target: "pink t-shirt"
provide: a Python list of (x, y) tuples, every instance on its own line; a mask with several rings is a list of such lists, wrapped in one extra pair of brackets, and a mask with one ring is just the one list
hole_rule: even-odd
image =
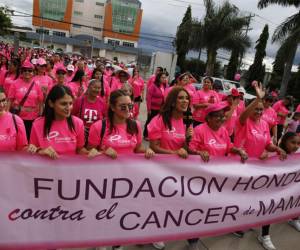
[(245, 101), (244, 100), (240, 100), (239, 102), (238, 109), (237, 111), (239, 115), (245, 110)]
[(152, 75), (148, 80), (147, 84), (147, 88), (148, 88), (153, 84), (154, 84), (156, 77), (156, 75)]
[[(194, 94), (192, 103), (195, 104), (201, 104), (210, 102), (212, 103), (216, 103), (220, 102), (218, 94), (215, 91), (211, 90), (207, 91), (199, 90)], [(194, 110), (193, 115), (193, 119), (199, 122), (204, 122), (205, 120), (205, 111), (204, 113), (205, 108), (196, 110)]]
[(141, 96), (144, 89), (144, 80), (140, 77), (136, 78), (138, 79), (134, 79), (134, 78), (129, 81), (131, 85), (132, 85), (134, 98), (140, 97)]
[(160, 116), (155, 116), (151, 121), (147, 127), (148, 128), (148, 132), (149, 140), (159, 140), (161, 148), (167, 149), (170, 150), (177, 150), (183, 147), (185, 143), (186, 128), (183, 122), (183, 119), (179, 119), (177, 120), (173, 118), (171, 118), (171, 123), (172, 127), (171, 131), (167, 126), (166, 127), (163, 121), (162, 116), (158, 115)]
[(78, 117), (84, 121), (84, 126), (89, 128), (93, 123), (101, 119), (105, 116), (107, 108), (107, 106), (105, 102), (101, 97), (97, 97), (97, 98), (96, 102), (92, 103), (87, 100), (87, 96), (83, 96), (75, 100), (72, 112), (72, 114)]
[[(289, 114), (289, 110), (284, 106), (286, 105), (284, 105), (282, 100), (279, 100), (281, 101), (277, 101), (273, 106), (273, 110), (274, 109), (276, 113), (280, 113), (279, 112), (287, 115)], [(277, 118), (277, 124), (282, 125), (285, 123), (286, 118), (279, 116)]]
[(39, 85), (41, 89), (45, 96), (48, 92), (49, 92), (53, 85), (53, 79), (47, 75), (46, 74), (44, 75), (38, 75), (33, 78), (34, 82)]
[(8, 112), (7, 111), (4, 115), (0, 116), (0, 150), (1, 152), (6, 151), (13, 151), (20, 150), (28, 144), (27, 141), (25, 127), (22, 119), (16, 115), (15, 116), (16, 123), (18, 131), (17, 133), (15, 125), (14, 123), (12, 114)]
[(273, 108), (272, 107), (268, 107), (270, 108), (265, 109), (262, 115), (262, 119), (266, 121), (268, 124), (270, 129), (277, 125), (277, 114)]
[(222, 126), (218, 131), (215, 131), (210, 128), (207, 124), (208, 123), (205, 123), (198, 126), (194, 129), (194, 134), (192, 140), (189, 145), (190, 149), (194, 151), (206, 151), (210, 154), (208, 155), (217, 156), (224, 156), (229, 153), (232, 147), (232, 143), (230, 142), (230, 138), (227, 131), (225, 127)]
[(40, 148), (46, 148), (50, 146), (59, 154), (76, 154), (76, 149), (84, 147), (84, 126), (82, 120), (74, 116), (72, 116), (74, 127), (74, 131), (70, 130), (66, 119), (61, 121), (53, 121), (48, 137), (44, 137), (44, 126), (45, 118), (43, 117), (35, 120), (32, 127), (31, 134), (30, 143)]
[(234, 132), (237, 120), (239, 118), (238, 111), (238, 107), (236, 107), (233, 112), (231, 117), (224, 123), (224, 126), (227, 130), (230, 137)]
[[(39, 109), (40, 105), (43, 101), (44, 96), (38, 84), (35, 83), (30, 92), (23, 106), (19, 115), (23, 120), (32, 120), (36, 119), (39, 115)], [(8, 98), (12, 100), (13, 100), (13, 106), (18, 106), (21, 101), (26, 94), (31, 85), (32, 81), (28, 83), (23, 80), (22, 78), (18, 78), (13, 85), (11, 85), (9, 92)]]
[[(79, 90), (80, 86), (79, 82), (70, 82), (65, 85), (67, 86), (71, 89), (73, 96), (75, 99), (78, 98)], [(86, 92), (87, 88), (86, 84), (83, 81), (82, 86), (84, 90), (81, 95), (81, 96)]]
[(267, 146), (272, 143), (271, 140), (270, 132), (268, 123), (262, 119), (256, 122), (249, 118), (246, 121), (245, 125), (242, 125), (238, 119), (237, 123), (236, 130), (234, 141), (234, 145), (237, 147), (242, 148), (248, 153), (249, 157), (260, 157), (264, 151)]
[[(142, 143), (142, 132), (141, 127), (139, 122), (137, 122), (138, 131), (138, 135), (131, 135), (126, 131), (127, 127), (127, 124), (116, 125), (114, 130), (110, 134), (110, 126), (108, 122), (107, 122), (104, 136), (102, 140), (102, 144), (101, 148), (104, 149), (111, 147), (119, 154), (129, 154), (133, 153), (135, 148)], [(91, 146), (95, 147), (99, 146), (101, 140), (102, 120), (99, 120), (91, 126), (88, 141)]]
[(8, 96), (10, 87), (14, 84), (16, 79), (15, 80), (16, 75), (12, 74), (10, 75), (9, 75), (5, 78), (4, 79), (3, 84), (3, 88), (6, 95)]
[(123, 83), (121, 82), (119, 78), (115, 77), (113, 77), (111, 81), (111, 85), (110, 89), (112, 93), (113, 91), (121, 89), (123, 87)]

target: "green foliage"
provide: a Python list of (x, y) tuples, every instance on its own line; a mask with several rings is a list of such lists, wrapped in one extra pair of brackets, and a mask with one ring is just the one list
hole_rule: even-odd
[(204, 75), (206, 66), (205, 62), (202, 61), (197, 59), (192, 59), (188, 60), (185, 60), (182, 72), (188, 71), (192, 73), (194, 77), (195, 76), (198, 79), (202, 76)]
[(9, 30), (12, 26), (12, 24), (10, 16), (7, 14), (9, 14), (9, 10), (5, 7), (0, 7), (0, 35), (5, 35), (9, 33)]
[(245, 87), (249, 87), (251, 82), (254, 80), (257, 80), (262, 82), (264, 80), (265, 70), (265, 65), (263, 65), (263, 60), (266, 55), (266, 49), (267, 43), (269, 36), (268, 25), (265, 25), (265, 26), (262, 33), (256, 43), (256, 48), (255, 46), (256, 51), (254, 61), (252, 65), (250, 67), (246, 75), (247, 82), (247, 86)]
[(239, 52), (237, 49), (233, 49), (231, 55), (229, 62), (226, 74), (226, 79), (230, 80), (234, 80), (234, 77), (237, 72), (238, 68), (239, 60)]
[(177, 64), (182, 68), (184, 65), (185, 57), (189, 50), (190, 49), (189, 44), (190, 36), (191, 32), (192, 20), (191, 6), (190, 5), (187, 9), (183, 19), (182, 22), (178, 28), (175, 41), (176, 46), (176, 50), (178, 57)]

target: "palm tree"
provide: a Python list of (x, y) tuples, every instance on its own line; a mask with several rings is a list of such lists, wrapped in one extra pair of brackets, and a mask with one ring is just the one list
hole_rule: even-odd
[[(272, 38), (272, 42), (277, 42), (279, 41), (284, 42), (286, 49), (285, 53), (286, 57), (284, 71), (281, 84), (280, 93), (281, 97), (285, 96), (290, 78), (291, 78), (291, 71), (298, 46), (300, 42), (300, 8), (297, 13), (289, 17), (281, 24), (275, 30)], [(277, 4), (283, 6), (287, 6), (299, 8), (300, 6), (300, 0), (261, 0), (257, 3), (259, 8), (264, 8), (272, 4)]]
[(203, 26), (202, 22), (196, 19), (193, 19), (192, 22), (191, 32), (189, 44), (189, 48), (193, 50), (198, 51), (198, 60), (200, 60), (202, 51), (203, 47), (204, 49), (203, 32)]
[(247, 44), (251, 44), (248, 36), (244, 35), (241, 31), (249, 22), (249, 18), (245, 16), (241, 16), (237, 7), (231, 4), (227, 1), (219, 6), (215, 6), (213, 0), (203, 0), (206, 8), (206, 15), (202, 21), (203, 27), (203, 42), (204, 46), (207, 50), (207, 63), (206, 72), (208, 75), (212, 75), (214, 71), (214, 65), (216, 61), (217, 51), (222, 48), (232, 50), (233, 48), (233, 44), (237, 44), (240, 42), (244, 42)]

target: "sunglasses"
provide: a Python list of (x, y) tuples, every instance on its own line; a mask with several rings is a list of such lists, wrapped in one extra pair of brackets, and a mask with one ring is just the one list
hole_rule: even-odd
[(3, 104), (4, 104), (8, 101), (7, 100), (5, 97), (4, 99), (0, 99), (0, 103)]
[(32, 73), (34, 71), (31, 69), (23, 69), (22, 71), (25, 73)]
[(132, 110), (133, 108), (133, 104), (123, 104), (119, 105), (121, 111), (126, 111), (128, 107), (128, 110)]

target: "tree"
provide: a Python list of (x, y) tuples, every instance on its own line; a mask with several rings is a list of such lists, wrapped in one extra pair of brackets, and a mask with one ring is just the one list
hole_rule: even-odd
[(206, 11), (205, 17), (202, 21), (203, 27), (203, 42), (204, 46), (207, 50), (207, 64), (206, 71), (207, 75), (213, 75), (214, 71), (214, 66), (216, 61), (217, 55), (217, 51), (222, 48), (225, 49), (230, 50), (234, 49), (232, 45), (241, 42), (250, 45), (250, 38), (240, 31), (249, 24), (249, 18), (245, 16), (241, 16), (238, 8), (226, 1), (220, 6), (215, 6), (213, 0), (204, 0)]
[(5, 35), (9, 33), (9, 30), (12, 26), (11, 18), (10, 18), (9, 14), (11, 14), (11, 11), (6, 7), (0, 7), (0, 35)]
[[(281, 24), (277, 27), (274, 33), (272, 38), (272, 42), (276, 42), (285, 40), (286, 45), (287, 44), (285, 52), (286, 61), (280, 89), (280, 95), (281, 97), (285, 96), (287, 89), (288, 84), (291, 77), (291, 71), (298, 46), (300, 42), (300, 9), (297, 13), (289, 17)], [(261, 0), (257, 3), (259, 8), (264, 8), (272, 4), (277, 4), (283, 6), (299, 8), (300, 6), (300, 0)]]
[(269, 36), (268, 25), (265, 25), (264, 29), (263, 29), (262, 33), (256, 43), (256, 48), (255, 46), (256, 51), (254, 61), (252, 65), (250, 67), (246, 75), (247, 83), (248, 83), (247, 87), (249, 87), (251, 82), (254, 80), (257, 80), (262, 82), (264, 80), (265, 70), (265, 65), (263, 64), (263, 60), (266, 55), (266, 48)]
[(198, 60), (202, 59), (201, 58), (202, 49), (204, 48), (203, 30), (203, 26), (202, 22), (196, 19), (193, 19), (192, 22), (191, 33), (190, 35), (189, 48), (193, 50), (198, 51)]
[(178, 55), (177, 64), (182, 68), (183, 68), (186, 54), (188, 53), (189, 49), (189, 42), (191, 30), (192, 20), (191, 6), (190, 5), (187, 9), (181, 24), (179, 26), (176, 35), (176, 40), (175, 40), (177, 55)]
[(234, 80), (234, 77), (237, 71), (239, 62), (239, 54), (240, 54), (238, 49), (233, 49), (231, 53), (231, 55), (227, 69), (226, 78), (226, 79), (230, 80)]

